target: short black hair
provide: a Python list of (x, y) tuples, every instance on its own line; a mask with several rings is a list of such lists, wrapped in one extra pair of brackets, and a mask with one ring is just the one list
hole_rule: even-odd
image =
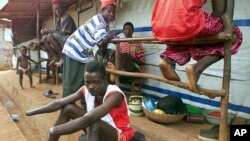
[(105, 78), (106, 76), (106, 69), (104, 63), (100, 61), (92, 61), (88, 63), (87, 63), (85, 67), (85, 72), (93, 73), (94, 72), (99, 72), (101, 74), (102, 78)]
[(29, 49), (25, 46), (23, 45), (19, 47), (21, 48), (20, 49), (24, 48), (27, 49)]
[(123, 30), (125, 27), (126, 26), (131, 26), (132, 28), (133, 29), (134, 29), (134, 25), (130, 22), (126, 22), (123, 26)]

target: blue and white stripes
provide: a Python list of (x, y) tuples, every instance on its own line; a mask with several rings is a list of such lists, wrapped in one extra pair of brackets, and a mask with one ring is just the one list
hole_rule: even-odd
[(79, 27), (67, 40), (62, 51), (63, 53), (72, 59), (78, 61), (82, 63), (87, 63), (93, 60), (93, 53), (92, 51), (95, 45), (103, 39), (107, 34), (109, 28), (101, 14), (99, 14), (94, 16), (84, 24)]

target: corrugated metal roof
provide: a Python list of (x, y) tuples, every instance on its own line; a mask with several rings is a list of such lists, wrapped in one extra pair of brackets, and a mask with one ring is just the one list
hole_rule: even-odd
[[(52, 9), (51, 0), (9, 0), (8, 4), (1, 10), (0, 11), (0, 18), (7, 18), (11, 20), (18, 19), (32, 19), (36, 17), (37, 15), (38, 4), (36, 3), (39, 3), (40, 13), (40, 18), (45, 18), (51, 16), (52, 16)], [(73, 4), (76, 3), (82, 0), (63, 0), (66, 8)]]
[[(37, 16), (37, 9), (39, 9), (39, 29), (41, 29), (41, 24), (45, 18), (52, 17), (53, 15), (52, 9), (51, 0), (9, 0), (9, 1), (0, 11), (0, 19), (5, 18), (6, 18), (12, 21), (11, 27), (13, 34), (13, 40), (14, 44), (16, 44), (32, 39), (36, 37), (37, 25), (37, 20), (36, 22)], [(90, 1), (88, 0), (62, 0), (66, 9), (72, 5), (73, 5), (74, 3), (76, 8), (81, 6), (85, 1)]]

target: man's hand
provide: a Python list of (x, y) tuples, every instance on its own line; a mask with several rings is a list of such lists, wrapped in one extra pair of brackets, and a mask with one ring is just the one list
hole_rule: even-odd
[(47, 34), (48, 34), (52, 32), (52, 30), (45, 28), (43, 29), (41, 29), (41, 34), (44, 34), (42, 35)]
[(56, 128), (52, 127), (49, 129), (49, 133), (52, 135), (54, 135), (54, 131), (55, 129)]

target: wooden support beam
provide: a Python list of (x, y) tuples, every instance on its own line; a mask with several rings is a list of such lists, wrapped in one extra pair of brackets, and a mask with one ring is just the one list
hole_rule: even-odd
[[(219, 141), (228, 141), (228, 134), (229, 130), (227, 122), (228, 118), (228, 110), (229, 92), (230, 88), (231, 70), (231, 49), (233, 41), (231, 40), (224, 42), (224, 49), (225, 55), (224, 60), (224, 64), (223, 81), (222, 88), (226, 90), (225, 96), (223, 96), (221, 97), (220, 114), (220, 124), (219, 137)], [(234, 4), (234, 0), (226, 0), (226, 9), (225, 13), (222, 18), (223, 20), (224, 27), (224, 31), (227, 33), (232, 33), (233, 29), (233, 24)]]
[[(39, 45), (40, 39), (40, 0), (37, 0), (36, 4), (37, 8), (37, 18), (36, 29), (36, 33), (38, 44), (38, 59), (40, 60), (41, 59), (40, 52), (40, 43)], [(40, 62), (38, 66), (39, 74), (39, 82), (37, 83), (41, 83), (43, 81), (41, 80), (42, 78), (41, 64)]]
[(114, 39), (110, 41), (113, 43), (128, 42), (139, 42), (153, 44), (160, 44), (177, 45), (183, 45), (206, 44), (211, 44), (220, 42), (224, 42), (230, 40), (235, 40), (236, 38), (235, 36), (229, 33), (223, 32), (221, 32), (215, 35), (199, 38), (194, 39), (190, 41), (182, 42), (162, 42), (157, 40), (153, 37), (142, 37), (130, 38), (126, 38)]
[[(107, 72), (112, 73), (116, 75), (123, 76), (137, 77), (142, 78), (151, 79), (167, 83), (168, 84), (176, 86), (184, 89), (189, 90), (189, 88), (187, 84), (183, 82), (176, 81), (172, 81), (167, 79), (162, 76), (156, 75), (154, 74), (144, 73), (128, 72), (116, 70), (107, 69)], [(195, 93), (197, 93), (201, 95), (205, 95), (211, 98), (217, 97), (220, 96), (225, 96), (225, 90), (213, 90), (202, 88), (198, 86), (199, 91)]]

